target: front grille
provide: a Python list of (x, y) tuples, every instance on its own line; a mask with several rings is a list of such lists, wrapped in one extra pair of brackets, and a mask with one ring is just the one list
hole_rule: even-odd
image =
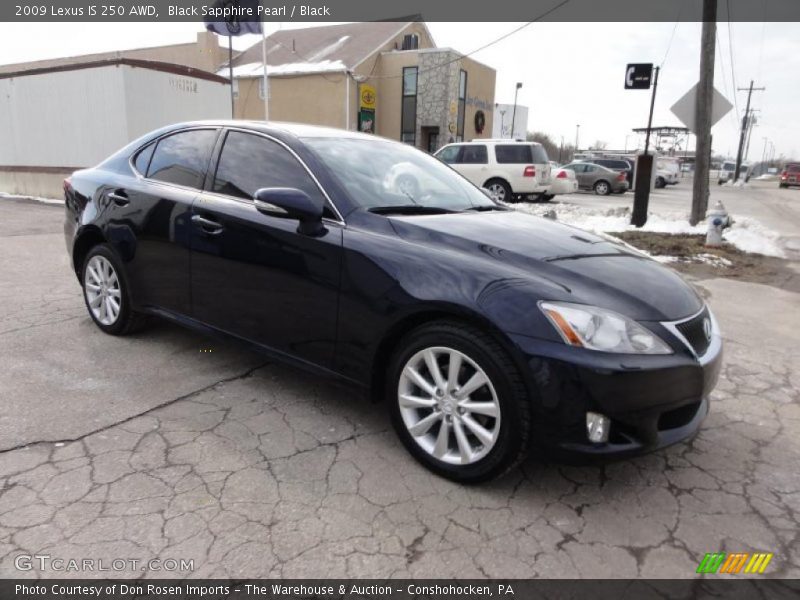
[(686, 340), (697, 355), (700, 356), (704, 355), (710, 344), (710, 340), (707, 336), (704, 324), (705, 320), (709, 318), (708, 309), (706, 308), (696, 316), (686, 321), (680, 323), (676, 323), (675, 327)]

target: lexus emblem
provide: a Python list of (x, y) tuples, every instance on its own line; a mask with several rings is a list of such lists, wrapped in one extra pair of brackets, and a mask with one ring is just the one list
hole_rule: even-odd
[(710, 342), (712, 337), (712, 327), (710, 319), (706, 317), (703, 322), (703, 328), (706, 339)]

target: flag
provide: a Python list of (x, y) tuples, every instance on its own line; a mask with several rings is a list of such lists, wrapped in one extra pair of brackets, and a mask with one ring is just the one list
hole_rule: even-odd
[(217, 0), (212, 4), (208, 15), (204, 18), (206, 29), (220, 35), (229, 36), (237, 36), (251, 33), (256, 34), (262, 33), (262, 27), (258, 11), (259, 7), (259, 0)]

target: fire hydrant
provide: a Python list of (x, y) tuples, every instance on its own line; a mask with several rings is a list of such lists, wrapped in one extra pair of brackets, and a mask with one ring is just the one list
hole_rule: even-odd
[(713, 208), (706, 213), (708, 227), (706, 241), (706, 246), (720, 246), (723, 242), (722, 234), (724, 229), (728, 228), (733, 224), (733, 220), (726, 210), (721, 201), (717, 201)]

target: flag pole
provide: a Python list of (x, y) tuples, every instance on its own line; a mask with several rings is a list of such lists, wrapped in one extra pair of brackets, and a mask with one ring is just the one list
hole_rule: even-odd
[(261, 27), (262, 39), (262, 54), (263, 68), (264, 90), (264, 109), (265, 113), (264, 120), (269, 122), (269, 94), (268, 71), (267, 59), (266, 38), (263, 22)]
[(228, 52), (229, 64), (230, 89), (231, 99), (231, 118), (234, 119), (235, 117), (234, 104), (234, 83), (233, 66), (232, 62), (233, 58), (232, 45), (232, 35), (228, 34), (229, 44)]

